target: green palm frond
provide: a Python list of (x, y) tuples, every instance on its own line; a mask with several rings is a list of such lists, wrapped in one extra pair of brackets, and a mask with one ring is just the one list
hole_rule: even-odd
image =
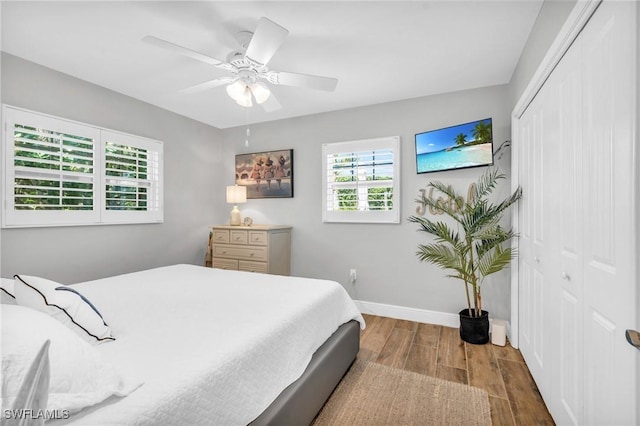
[(458, 278), (467, 282), (471, 281), (470, 276), (472, 271), (468, 269), (468, 265), (463, 260), (464, 258), (460, 256), (450, 247), (444, 244), (429, 244), (427, 245), (419, 245), (416, 254), (421, 261), (426, 261), (447, 270), (451, 270), (456, 273), (453, 275), (448, 275), (448, 277)]
[(433, 244), (419, 245), (416, 254), (420, 260), (432, 263), (453, 272), (446, 276), (462, 280), (466, 283), (467, 299), (470, 309), (472, 308), (469, 290), (473, 293), (473, 307), (480, 310), (482, 302), (480, 287), (484, 277), (497, 272), (507, 266), (516, 254), (516, 248), (502, 246), (517, 235), (512, 230), (503, 228), (500, 224), (505, 211), (522, 197), (522, 192), (519, 187), (508, 197), (494, 204), (488, 199), (500, 180), (506, 177), (495, 169), (488, 169), (477, 181), (472, 196), (465, 201), (451, 186), (438, 181), (432, 182), (427, 185), (454, 202), (439, 202), (423, 194), (417, 201), (433, 211), (444, 214), (458, 223), (460, 229), (454, 230), (445, 221), (433, 221), (424, 217), (412, 216), (407, 219), (419, 225), (419, 230), (434, 236)]
[(492, 211), (496, 214), (501, 214), (505, 211), (522, 197), (522, 190), (519, 186), (509, 197), (496, 205), (492, 205)]
[(493, 251), (488, 256), (484, 257), (478, 261), (478, 272), (484, 277), (500, 271), (512, 261), (513, 253), (511, 247), (505, 248), (498, 244)]
[(445, 195), (453, 199), (455, 199), (459, 197), (459, 195), (455, 190), (452, 185), (447, 185), (439, 181), (433, 181), (428, 184), (428, 187), (431, 187), (435, 189)]
[(506, 242), (515, 237), (517, 235), (511, 230), (505, 230), (498, 225), (496, 227), (484, 229), (483, 232), (476, 234), (476, 241), (474, 245), (477, 254), (479, 258), (483, 257), (486, 253), (498, 245)]
[(499, 180), (506, 178), (506, 175), (502, 174), (496, 169), (488, 169), (479, 179), (476, 185), (475, 196), (477, 200), (481, 200), (490, 195), (497, 185)]
[(450, 228), (445, 222), (435, 222), (425, 218), (412, 216), (407, 220), (420, 224), (420, 230), (428, 233), (434, 236), (435, 242), (439, 244), (447, 244), (450, 249), (459, 256), (464, 257), (467, 255), (469, 248), (467, 244), (461, 239), (459, 233)]
[(463, 218), (461, 221), (466, 233), (469, 234), (475, 238), (478, 234), (482, 233), (484, 229), (493, 227), (500, 221), (502, 216), (494, 210), (487, 200), (480, 200), (471, 208), (465, 213)]
[(420, 226), (420, 230), (435, 236), (439, 242), (448, 242), (452, 245), (454, 245), (460, 241), (459, 234), (451, 229), (445, 222), (435, 222), (425, 218), (413, 216), (407, 219), (411, 222), (418, 223)]
[(428, 187), (432, 188), (448, 198), (454, 201), (458, 210), (462, 208), (464, 204), (464, 197), (456, 192), (452, 185), (446, 185), (439, 181), (429, 182)]
[(421, 261), (428, 261), (438, 265), (445, 269), (452, 269), (458, 271), (462, 269), (460, 258), (451, 248), (443, 244), (431, 244), (427, 245), (419, 245), (418, 248), (417, 255)]

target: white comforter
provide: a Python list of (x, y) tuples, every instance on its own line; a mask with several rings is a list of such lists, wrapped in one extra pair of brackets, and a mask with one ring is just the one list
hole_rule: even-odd
[(98, 351), (127, 377), (141, 379), (145, 384), (125, 398), (112, 398), (97, 406), (73, 415), (70, 420), (50, 422), (46, 424), (107, 425), (187, 425), (245, 425), (257, 417), (287, 386), (300, 377), (317, 348), (342, 324), (352, 319), (364, 322), (357, 308), (341, 285), (331, 281), (220, 270), (190, 265), (175, 265), (78, 284), (76, 288), (97, 305), (118, 340), (98, 345)]

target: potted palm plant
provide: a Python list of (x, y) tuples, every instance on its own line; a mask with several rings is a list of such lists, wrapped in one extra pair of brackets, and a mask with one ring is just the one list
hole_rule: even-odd
[(434, 213), (441, 213), (454, 220), (454, 227), (443, 221), (437, 221), (419, 216), (412, 216), (407, 220), (419, 224), (419, 229), (435, 237), (432, 243), (419, 245), (416, 254), (420, 261), (430, 262), (452, 272), (448, 277), (459, 279), (464, 283), (467, 303), (467, 308), (460, 311), (460, 335), (463, 340), (475, 344), (483, 344), (489, 342), (489, 325), (488, 312), (482, 309), (482, 298), (481, 289), (485, 277), (500, 271), (507, 266), (516, 254), (515, 250), (508, 243), (515, 235), (512, 229), (504, 229), (500, 223), (503, 215), (509, 207), (521, 198), (522, 192), (520, 187), (507, 198), (495, 203), (488, 199), (500, 180), (506, 177), (496, 169), (489, 168), (472, 187), (466, 200), (450, 186), (438, 181), (430, 182), (428, 186), (448, 198), (448, 202), (423, 195), (417, 201)]

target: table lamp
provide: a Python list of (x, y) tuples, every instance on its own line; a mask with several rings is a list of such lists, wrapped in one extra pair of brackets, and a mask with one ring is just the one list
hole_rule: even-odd
[(242, 224), (241, 214), (238, 208), (237, 204), (246, 202), (246, 187), (244, 186), (232, 185), (234, 186), (226, 186), (226, 202), (230, 204), (234, 204), (233, 208), (230, 214), (230, 225), (238, 226)]

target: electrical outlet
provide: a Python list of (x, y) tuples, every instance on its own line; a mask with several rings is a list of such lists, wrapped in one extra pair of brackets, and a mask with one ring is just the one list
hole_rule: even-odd
[(351, 268), (349, 278), (350, 276), (350, 282), (351, 284), (355, 284), (357, 278), (357, 274), (356, 269), (352, 269)]

